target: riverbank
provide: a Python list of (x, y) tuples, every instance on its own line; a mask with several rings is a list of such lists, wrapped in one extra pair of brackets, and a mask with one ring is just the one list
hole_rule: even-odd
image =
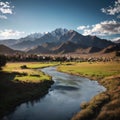
[(85, 102), (85, 101), (81, 104), (81, 108), (82, 110), (73, 116), (72, 120), (116, 120), (120, 119), (120, 113), (119, 115), (120, 107), (120, 70), (119, 65), (120, 67), (120, 63), (115, 62), (111, 62), (103, 63), (105, 62), (100, 62), (98, 63), (76, 63), (64, 64), (59, 67), (58, 68), (59, 71), (66, 72), (68, 73), (87, 77), (91, 79), (96, 80), (102, 85), (107, 88), (106, 92), (101, 93), (90, 100), (90, 102)]
[(40, 71), (36, 70), (37, 68), (41, 68), (55, 65), (58, 63), (40, 63), (30, 62), (28, 63), (7, 63), (7, 64), (0, 72), (1, 79), (0, 82), (0, 118), (4, 115), (8, 114), (9, 112), (14, 110), (16, 106), (24, 102), (31, 101), (36, 98), (39, 98), (43, 96), (48, 93), (48, 90), (54, 82), (52, 81), (51, 76), (47, 75)]

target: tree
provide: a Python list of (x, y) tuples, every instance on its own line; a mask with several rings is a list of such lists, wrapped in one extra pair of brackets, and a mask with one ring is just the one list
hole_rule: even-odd
[(6, 56), (2, 55), (0, 55), (0, 68), (4, 66), (5, 66), (7, 61), (6, 60)]

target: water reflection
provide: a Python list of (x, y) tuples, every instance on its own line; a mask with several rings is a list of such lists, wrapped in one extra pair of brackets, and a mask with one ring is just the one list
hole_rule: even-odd
[(71, 86), (67, 86), (57, 85), (58, 86), (54, 87), (54, 89), (63, 90), (63, 91), (66, 90), (71, 91), (76, 90), (80, 89), (79, 88)]
[(33, 101), (22, 104), (19, 106), (17, 108), (14, 112), (9, 115), (5, 117), (8, 120), (66, 120), (70, 119), (73, 115), (75, 113), (80, 110), (80, 104), (81, 102), (90, 100), (92, 97), (100, 92), (106, 90), (96, 82), (95, 81), (91, 81), (88, 79), (76, 76), (63, 73), (59, 72), (57, 72), (55, 67), (48, 67), (41, 70), (47, 74), (51, 75), (53, 79), (55, 82), (52, 86), (47, 95), (41, 99), (37, 99)]

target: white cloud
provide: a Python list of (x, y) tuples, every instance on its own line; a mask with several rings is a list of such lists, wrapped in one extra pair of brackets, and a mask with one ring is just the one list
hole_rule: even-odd
[(85, 26), (81, 26), (77, 27), (77, 30), (83, 30), (90, 27), (89, 25)]
[(10, 29), (6, 29), (4, 30), (0, 30), (0, 39), (7, 39), (14, 38), (18, 38), (25, 33), (23, 32), (17, 31)]
[[(2, 17), (1, 16), (0, 19), (4, 19), (2, 18), (7, 19), (7, 16), (5, 15), (9, 14), (13, 14), (13, 10), (14, 6), (11, 6), (9, 2), (0, 2), (0, 15), (1, 13), (0, 17), (1, 15)], [(4, 16), (5, 17), (3, 17), (3, 16)]]
[(112, 6), (110, 6), (106, 8), (102, 8), (101, 10), (102, 12), (107, 14), (110, 15), (114, 15), (120, 13), (120, 0), (116, 0), (118, 1), (115, 1), (113, 8)]
[(12, 7), (13, 9), (12, 5), (11, 7), (9, 2), (0, 2), (0, 11), (4, 14), (13, 14)]
[(120, 40), (120, 37), (115, 37), (117, 38), (113, 38), (112, 41), (115, 41)]
[(7, 19), (7, 16), (3, 15), (0, 15), (0, 19)]
[(120, 22), (114, 21), (116, 20), (113, 20), (109, 21), (104, 21), (100, 23), (90, 26), (90, 27), (83, 30), (83, 35), (93, 35), (104, 36), (111, 35), (120, 34)]

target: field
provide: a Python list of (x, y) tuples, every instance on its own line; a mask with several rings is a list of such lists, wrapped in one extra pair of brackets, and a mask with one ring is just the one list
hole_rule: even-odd
[(74, 115), (72, 119), (73, 120), (94, 120), (92, 119), (99, 120), (119, 120), (120, 118), (120, 63), (116, 62), (106, 62), (90, 63), (86, 62), (84, 63), (65, 63), (58, 67), (58, 70), (64, 72), (71, 73), (69, 74), (74, 74), (87, 77), (93, 79), (98, 80), (98, 82), (107, 88), (106, 92), (101, 93), (96, 96), (93, 98), (92, 98), (90, 102), (86, 102), (84, 101), (81, 105), (82, 110)]
[[(44, 80), (49, 80), (52, 78), (49, 76), (44, 74), (44, 73), (35, 69), (39, 68), (43, 68), (44, 67), (56, 65), (58, 63), (46, 63), (32, 62), (28, 63), (30, 62), (26, 63), (28, 62), (24, 62), (22, 63), (10, 63), (6, 64), (6, 65), (3, 69), (4, 72), (14, 73), (12, 72), (16, 73), (16, 75), (13, 80), (14, 81), (27, 82), (38, 83)], [(23, 69), (22, 67), (23, 65)], [(25, 69), (24, 67), (25, 65)]]
[(32, 100), (38, 97), (38, 96), (41, 97), (47, 93), (49, 88), (50, 88), (51, 84), (53, 84), (53, 81), (52, 81), (50, 76), (44, 74), (43, 72), (36, 70), (36, 68), (41, 68), (49, 66), (57, 65), (59, 63), (46, 63), (30, 62), (26, 63), (25, 62), (21, 63), (7, 63), (5, 67), (4, 66), (0, 72), (0, 77), (1, 75), (0, 82), (0, 117), (1, 117), (5, 114), (9, 113), (10, 110), (14, 110), (12, 109), (15, 108), (16, 105), (18, 105), (23, 102), (30, 100)]
[(91, 63), (87, 62), (82, 62), (84, 63), (72, 63), (67, 65), (66, 63), (62, 65), (59, 67), (58, 66), (58, 70), (69, 73), (79, 75), (86, 76), (99, 79), (99, 78), (103, 78), (108, 76), (117, 75), (120, 73), (120, 63), (114, 62), (108, 62), (104, 63), (106, 62)]

